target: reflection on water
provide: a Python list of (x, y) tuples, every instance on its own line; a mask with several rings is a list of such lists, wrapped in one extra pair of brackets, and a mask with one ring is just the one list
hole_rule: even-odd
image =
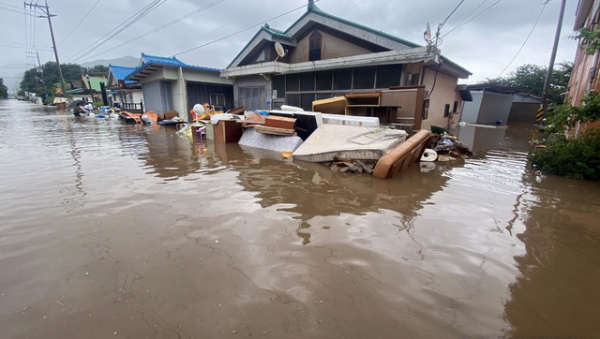
[(416, 165), (392, 180), (376, 180), (369, 176), (334, 173), (320, 165), (283, 159), (279, 154), (233, 145), (193, 145), (168, 127), (127, 125), (115, 120), (80, 117), (14, 101), (0, 101), (0, 175), (6, 179), (0, 182), (0, 212), (4, 221), (0, 226), (0, 320), (4, 338), (129, 337), (178, 338), (258, 336), (268, 338), (345, 337), (376, 338), (555, 337), (595, 337), (599, 301), (600, 234), (595, 220), (600, 211), (599, 184), (535, 175), (525, 165), (533, 130), (530, 125), (512, 126), (507, 130), (469, 128), (461, 130), (460, 139), (474, 148), (475, 158), (464, 161)]

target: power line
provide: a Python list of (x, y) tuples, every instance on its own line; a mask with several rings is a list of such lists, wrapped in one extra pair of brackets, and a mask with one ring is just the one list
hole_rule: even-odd
[(97, 0), (94, 4), (82, 18), (68, 34), (58, 43), (59, 46), (74, 32), (89, 15), (92, 11), (98, 4), (101, 0)]
[[(267, 3), (250, 11), (251, 12), (247, 12), (240, 16), (233, 18), (229, 21), (218, 27), (204, 34), (203, 37), (207, 36), (207, 35), (220, 30), (225, 27), (226, 27), (233, 22), (237, 22), (238, 20), (251, 14), (269, 5), (278, 0), (272, 0)], [(186, 41), (186, 43), (179, 45), (178, 46), (174, 48), (174, 50), (178, 50), (178, 49), (188, 45), (190, 44), (190, 41)], [(195, 41), (199, 39), (196, 37), (193, 39)], [(173, 53), (169, 53), (167, 54), (171, 54)]]
[(459, 3), (446, 18), (440, 25), (440, 30), (442, 26), (443, 27), (450, 18), (462, 4), (463, 4), (464, 0), (461, 0)]
[(449, 34), (453, 31), (465, 25), (478, 17), (482, 14), (496, 5), (503, 0), (498, 0), (480, 12), (475, 16), (467, 21), (463, 23), (458, 25), (444, 35), (444, 37)]
[(366, 14), (361, 14), (360, 17), (363, 18), (368, 16), (374, 13), (380, 9), (386, 6), (392, 2), (396, 1), (395, 0), (391, 0), (387, 2), (378, 7), (377, 7), (371, 11)]
[[(175, 56), (187, 53), (192, 51), (223, 40), (243, 32), (261, 25), (267, 22), (281, 17), (296, 11), (304, 8), (308, 6), (308, 5), (303, 5), (281, 14), (270, 18), (261, 22), (254, 24), (236, 32), (227, 35), (222, 37), (200, 45), (183, 51), (173, 55)], [(314, 0), (315, 3), (320, 0)]]
[(120, 44), (103, 51), (94, 53), (94, 57), (104, 54), (117, 48), (121, 47), (146, 36), (152, 33), (156, 32), (173, 25), (178, 23), (194, 15), (204, 11), (217, 5), (225, 1), (226, 0), (216, 0), (204, 6), (175, 19), (169, 22), (151, 30), (133, 38)]
[(94, 50), (110, 40), (141, 19), (164, 3), (167, 0), (153, 0), (153, 1), (128, 18), (120, 24), (107, 33), (107, 36), (98, 39), (94, 42), (81, 50), (70, 58), (69, 61), (75, 62), (81, 59), (89, 54), (94, 52)]
[(337, 15), (339, 16), (355, 8), (359, 5), (367, 1), (368, 0), (363, 0), (359, 2), (343, 11), (336, 14)]
[[(477, 6), (455, 26), (459, 26), (461, 25), (473, 15), (473, 13), (474, 13), (488, 1), (489, 0), (484, 0)], [(447, 35), (449, 32), (445, 34)]]
[(520, 53), (528, 41), (535, 29), (543, 13), (546, 6), (546, 4), (543, 4), (540, 12), (531, 30), (523, 43), (515, 55), (508, 64), (502, 71), (498, 76), (498, 79), (503, 74), (514, 61)]

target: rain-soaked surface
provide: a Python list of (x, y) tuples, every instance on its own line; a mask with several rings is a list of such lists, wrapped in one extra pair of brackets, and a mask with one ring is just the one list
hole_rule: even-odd
[(536, 175), (527, 168), (526, 154), (533, 131), (530, 126), (512, 126), (506, 130), (467, 127), (461, 131), (461, 139), (473, 147), (477, 156), (466, 161), (412, 168), (393, 180), (377, 180), (365, 175), (337, 174), (320, 165), (282, 160), (280, 156), (232, 145), (202, 149), (175, 135), (172, 128), (126, 125), (119, 121), (80, 117), (16, 101), (0, 101), (0, 338), (7, 338), (438, 338), (600, 338), (600, 184)]

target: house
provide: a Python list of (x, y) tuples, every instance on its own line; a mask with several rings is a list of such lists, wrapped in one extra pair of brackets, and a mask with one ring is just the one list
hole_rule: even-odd
[[(426, 128), (431, 125), (448, 126), (453, 112), (458, 112), (462, 103), (457, 87), (458, 78), (465, 79), (472, 73), (443, 57), (435, 46), (421, 46), (405, 40), (324, 12), (309, 0), (307, 11), (285, 31), (277, 30), (265, 23), (220, 75), (234, 81), (234, 106), (243, 106), (247, 109), (265, 109), (283, 104), (302, 107), (306, 110), (311, 110), (312, 101), (348, 94), (374, 92), (400, 86), (425, 86), (426, 102), (421, 127)], [(275, 42), (281, 43), (287, 53), (280, 57), (275, 50)]]
[(485, 124), (496, 124), (503, 125), (509, 122), (529, 122), (534, 123), (536, 115), (540, 102), (540, 98), (529, 94), (525, 92), (520, 88), (495, 84), (479, 84), (475, 85), (469, 85), (464, 89), (469, 90), (472, 100), (464, 103), (460, 117), (460, 121), (468, 123)]
[(142, 53), (139, 66), (126, 76), (125, 80), (135, 81), (142, 86), (144, 109), (148, 111), (152, 110), (160, 114), (171, 110), (176, 110), (184, 120), (188, 121), (190, 117), (188, 113), (196, 103), (209, 103), (219, 109), (233, 108), (233, 84), (231, 80), (220, 77), (220, 69), (190, 65), (185, 63), (174, 57), (153, 56)]
[[(572, 106), (580, 106), (582, 100), (588, 91), (599, 89), (598, 78), (598, 67), (600, 67), (600, 53), (597, 52), (592, 55), (588, 55), (585, 51), (585, 41), (580, 40), (578, 46), (569, 85), (569, 101)], [(599, 24), (600, 15), (599, 11), (600, 5), (600, 0), (579, 0), (575, 18), (574, 31), (586, 28), (591, 30), (600, 29)]]
[(134, 81), (124, 79), (136, 69), (133, 67), (128, 67), (113, 65), (109, 64), (108, 83), (107, 89), (109, 89), (108, 96), (109, 105), (112, 106), (116, 103), (125, 110), (132, 112), (144, 112), (143, 101), (143, 94), (141, 85)]
[(80, 74), (80, 79), (82, 87), (66, 91), (66, 97), (71, 101), (83, 100), (91, 103), (94, 102), (98, 102), (102, 101), (102, 86), (107, 84), (108, 82), (105, 76), (91, 76)]

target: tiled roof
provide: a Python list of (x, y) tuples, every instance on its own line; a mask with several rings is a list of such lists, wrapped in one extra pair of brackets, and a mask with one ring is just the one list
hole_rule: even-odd
[(356, 23), (336, 16), (328, 13), (324, 11), (317, 7), (314, 3), (310, 3), (307, 8), (307, 12), (303, 15), (295, 22), (288, 29), (284, 34), (285, 34), (298, 22), (311, 12), (333, 20), (338, 21), (343, 23), (360, 29), (392, 40), (401, 43), (410, 47), (422, 47), (422, 46), (408, 41), (397, 37), (369, 27), (361, 25)]

